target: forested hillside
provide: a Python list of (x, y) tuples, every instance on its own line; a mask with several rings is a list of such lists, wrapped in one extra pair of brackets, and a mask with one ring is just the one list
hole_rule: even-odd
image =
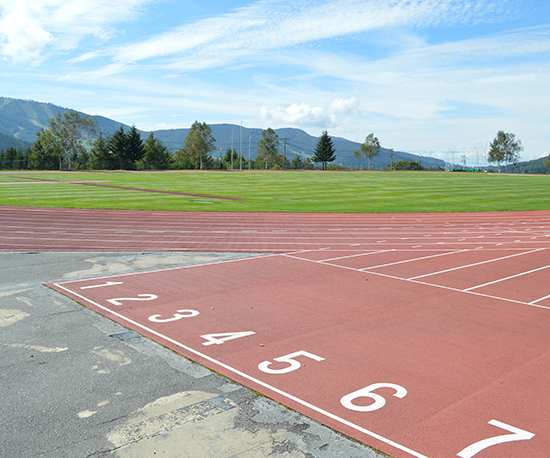
[[(0, 97), (0, 134), (4, 134), (15, 141), (22, 140), (31, 144), (35, 141), (37, 132), (48, 128), (48, 120), (60, 113), (65, 113), (69, 109), (48, 103)], [(211, 154), (215, 158), (230, 148), (242, 153), (244, 158), (256, 159), (258, 142), (265, 127), (259, 128), (250, 128), (229, 124), (211, 124), (212, 135), (215, 139), (216, 150)], [(302, 130), (293, 128), (274, 129), (278, 135), (280, 144), (280, 154), (285, 154), (289, 161), (298, 156), (304, 160), (312, 156), (318, 141), (319, 137), (310, 135)], [(379, 154), (371, 162), (371, 169), (382, 169), (392, 162), (405, 161), (421, 161), (422, 165), (429, 168), (443, 165), (442, 161), (427, 157), (420, 159), (418, 155), (395, 151), (392, 158), (389, 151), (383, 143)], [(354, 142), (340, 137), (331, 137), (336, 151), (336, 159), (334, 163), (352, 168), (365, 168), (365, 160), (357, 160), (352, 153), (360, 148), (361, 142)], [(155, 136), (163, 142), (171, 152), (182, 148), (185, 139), (190, 128), (181, 129), (159, 130), (153, 132)], [(122, 126), (120, 122), (97, 115), (98, 131), (107, 136), (111, 135)], [(23, 149), (27, 144), (6, 145), (0, 144), (0, 150), (14, 146)], [(140, 131), (142, 138), (146, 138), (150, 132)], [(123, 125), (125, 132), (131, 128), (127, 125)], [(0, 143), (5, 140), (0, 136)]]

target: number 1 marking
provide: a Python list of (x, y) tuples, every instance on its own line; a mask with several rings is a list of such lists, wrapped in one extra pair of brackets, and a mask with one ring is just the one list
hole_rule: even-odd
[(535, 436), (535, 434), (528, 432), (493, 419), (487, 423), (502, 429), (503, 429), (512, 433), (512, 434), (501, 435), (482, 440), (473, 444), (459, 452), (457, 455), (462, 458), (470, 458), (486, 448), (495, 445), (508, 442), (525, 440), (529, 440)]
[(81, 290), (85, 289), (96, 288), (100, 287), (116, 285), (123, 284), (123, 282), (112, 282), (110, 281), (103, 284), (94, 285), (82, 287), (80, 288)]

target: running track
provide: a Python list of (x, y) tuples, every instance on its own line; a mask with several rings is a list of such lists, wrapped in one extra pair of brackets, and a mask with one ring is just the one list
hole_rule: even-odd
[(59, 283), (49, 286), (118, 322), (342, 432), (395, 457), (517, 458), (547, 456), (550, 445), (548, 381), (550, 377), (550, 250), (550, 212), (475, 214), (373, 215), (299, 215), (136, 212), (1, 208), (0, 247), (5, 250), (161, 250), (269, 252), (273, 254), (233, 261), (166, 270)]
[(41, 208), (0, 207), (0, 250), (18, 251), (39, 250), (64, 251), (167, 251), (260, 252), (278, 253), (309, 249), (396, 249), (461, 248), (474, 249), (502, 247), (511, 248), (534, 248), (550, 246), (550, 212), (480, 213), (450, 214), (311, 214), (187, 213), (143, 211), (82, 210)]

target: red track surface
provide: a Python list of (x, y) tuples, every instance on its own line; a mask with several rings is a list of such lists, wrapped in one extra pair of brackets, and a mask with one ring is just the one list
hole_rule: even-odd
[[(340, 431), (396, 457), (444, 457), (507, 458), (547, 456), (550, 449), (548, 381), (550, 377), (550, 212), (483, 214), (365, 215), (180, 214), (150, 212), (119, 212), (1, 209), (3, 249), (82, 249), (82, 236), (88, 249), (165, 249), (223, 251), (278, 251), (282, 254), (168, 270), (59, 283), (51, 287), (167, 346)], [(17, 214), (30, 221), (41, 220), (32, 236), (22, 234)], [(125, 221), (124, 234), (114, 232)], [(52, 232), (66, 230), (63, 237)], [(84, 229), (98, 231), (91, 236)]]
[(88, 210), (35, 208), (0, 207), (0, 250), (105, 251), (185, 251), (288, 252), (306, 249), (397, 249), (487, 248), (492, 247), (534, 248), (550, 246), (550, 211), (535, 212), (447, 214), (271, 214), (231, 213), (189, 213), (142, 211)]

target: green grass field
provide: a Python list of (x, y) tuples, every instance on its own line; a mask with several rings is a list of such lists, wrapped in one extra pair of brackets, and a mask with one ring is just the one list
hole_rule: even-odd
[[(183, 211), (283, 212), (457, 212), (493, 211), (550, 210), (550, 176), (541, 176), (470, 173), (359, 172), (318, 172), (204, 172), (136, 173), (119, 172), (103, 173), (70, 172), (66, 173), (0, 173), (0, 205), (43, 207), (129, 209)], [(241, 198), (246, 200), (236, 201), (81, 185), (66, 182), (107, 180), (103, 185)], [(37, 178), (57, 181), (56, 183), (28, 182)]]

